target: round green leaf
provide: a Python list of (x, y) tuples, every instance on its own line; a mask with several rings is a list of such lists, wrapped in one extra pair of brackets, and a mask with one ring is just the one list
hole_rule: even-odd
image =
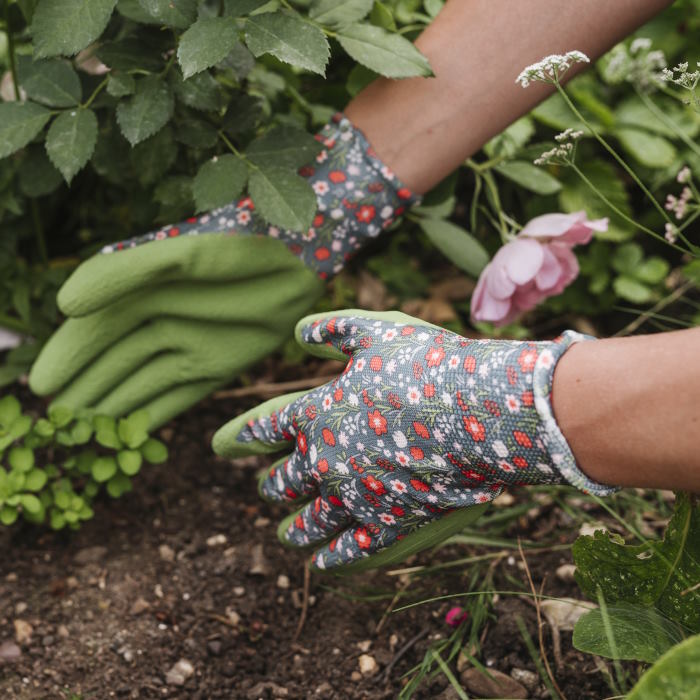
[(91, 438), (93, 429), (91, 423), (85, 419), (81, 419), (76, 422), (72, 428), (71, 433), (74, 443), (79, 445), (87, 443)]
[(34, 469), (28, 473), (26, 477), (24, 488), (30, 491), (40, 491), (45, 485), (47, 481), (46, 473), (40, 469)]
[(8, 457), (8, 462), (11, 468), (19, 472), (24, 473), (28, 472), (33, 468), (35, 461), (34, 453), (31, 449), (24, 447), (15, 447), (10, 450)]
[(16, 521), (18, 516), (18, 512), (16, 508), (6, 505), (0, 509), (0, 522), (4, 525), (8, 526), (12, 524)]
[(41, 503), (37, 497), (31, 494), (22, 494), (20, 497), (20, 502), (24, 510), (32, 514), (36, 514), (40, 512), (42, 507)]
[(32, 145), (26, 149), (25, 156), (21, 164), (19, 172), (19, 181), (22, 192), (31, 197), (38, 197), (51, 193), (62, 184), (63, 179), (60, 173), (49, 160), (44, 147), (37, 145)]
[(55, 509), (51, 511), (50, 518), (50, 525), (52, 529), (57, 530), (63, 529), (66, 525), (66, 521), (64, 515), (59, 511)]
[(653, 293), (651, 289), (631, 276), (625, 275), (619, 275), (613, 282), (613, 286), (615, 293), (620, 297), (635, 304), (643, 304), (649, 302), (653, 297)]
[(61, 428), (68, 424), (73, 419), (74, 411), (66, 406), (50, 406), (48, 410), (48, 418), (55, 427)]
[(154, 438), (150, 438), (140, 448), (141, 453), (147, 461), (153, 464), (159, 464), (166, 461), (168, 454), (166, 446), (160, 441)]
[(114, 498), (117, 498), (130, 491), (132, 487), (129, 479), (125, 474), (119, 473), (112, 477), (107, 484), (106, 489), (109, 495)]
[(477, 277), (490, 260), (488, 254), (481, 244), (470, 234), (465, 230), (448, 221), (441, 219), (423, 218), (419, 219), (419, 224), (433, 244), (453, 263), (473, 276)]
[(57, 491), (54, 495), (54, 502), (56, 506), (62, 510), (64, 510), (70, 507), (70, 503), (71, 497), (69, 492), (63, 491)]
[(0, 426), (7, 428), (21, 415), (21, 406), (18, 400), (14, 396), (6, 395), (0, 401)]
[(117, 461), (112, 457), (98, 457), (92, 465), (91, 473), (96, 482), (102, 483), (109, 480), (117, 471)]
[(123, 450), (118, 453), (117, 458), (119, 466), (122, 472), (128, 476), (132, 476), (138, 473), (142, 464), (142, 457), (141, 453), (135, 450)]

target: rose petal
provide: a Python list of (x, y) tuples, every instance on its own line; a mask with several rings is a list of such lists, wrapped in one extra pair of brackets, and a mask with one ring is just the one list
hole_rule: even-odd
[(497, 299), (505, 299), (511, 296), (517, 287), (508, 275), (506, 268), (501, 260), (494, 259), (490, 266), (490, 268), (486, 274), (482, 273), (482, 277), (485, 279), (486, 289), (491, 296)]
[(500, 300), (494, 298), (487, 292), (486, 273), (487, 275), (489, 264), (482, 272), (471, 300), (471, 314), (473, 319), (479, 321), (500, 321), (507, 315), (511, 308), (511, 304), (510, 299)]
[(540, 238), (556, 238), (564, 235), (574, 226), (586, 221), (586, 215), (585, 211), (580, 211), (568, 214), (560, 213), (552, 213), (539, 216), (534, 218), (527, 223), (518, 235), (519, 237)]
[(517, 239), (506, 244), (498, 253), (501, 257), (500, 263), (504, 265), (510, 279), (518, 285), (524, 284), (534, 279), (543, 263), (544, 257), (542, 246), (538, 241), (526, 239)]
[(554, 288), (564, 272), (560, 263), (555, 255), (551, 250), (551, 246), (545, 245), (543, 248), (544, 258), (543, 263), (535, 279), (536, 285), (539, 290), (545, 291)]

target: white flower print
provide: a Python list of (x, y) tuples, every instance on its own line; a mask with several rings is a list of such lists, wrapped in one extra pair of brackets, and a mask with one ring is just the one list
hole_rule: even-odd
[(410, 404), (415, 405), (419, 404), (421, 399), (421, 394), (417, 388), (413, 387), (409, 387), (407, 393), (407, 398)]
[(407, 444), (407, 439), (403, 432), (399, 431), (395, 431), (392, 435), (392, 438), (397, 447), (401, 449), (405, 448)]

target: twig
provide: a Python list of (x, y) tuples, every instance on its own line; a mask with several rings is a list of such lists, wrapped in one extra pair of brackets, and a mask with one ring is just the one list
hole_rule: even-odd
[(307, 615), (309, 603), (310, 579), (310, 573), (309, 562), (304, 562), (304, 576), (303, 595), (301, 612), (299, 620), (293, 639), (295, 643), (298, 639), (304, 626)]
[(379, 634), (385, 623), (402, 594), (409, 585), (409, 581), (406, 581), (400, 585), (390, 603), (380, 619), (374, 632), (375, 636)]
[(395, 655), (386, 668), (380, 679), (384, 682), (388, 681), (391, 671), (398, 661), (419, 641), (429, 633), (429, 629), (425, 628), (409, 640)]
[(208, 613), (207, 616), (211, 619), (221, 622), (221, 623), (233, 628), (240, 629), (239, 623), (233, 621), (229, 618), (223, 615), (218, 614), (214, 613)]
[(324, 376), (310, 377), (286, 382), (272, 383), (264, 383), (238, 388), (219, 391), (213, 394), (213, 399), (243, 398), (242, 397), (267, 395), (274, 396), (291, 391), (317, 387), (337, 378), (338, 374)]
[(568, 700), (559, 686), (553, 674), (549, 663), (544, 644), (543, 628), (543, 624), (541, 611), (538, 596), (522, 546), (520, 539), (518, 537), (518, 548), (532, 593), (535, 602), (538, 625), (538, 636), (541, 655), (548, 675), (554, 687), (562, 700)]

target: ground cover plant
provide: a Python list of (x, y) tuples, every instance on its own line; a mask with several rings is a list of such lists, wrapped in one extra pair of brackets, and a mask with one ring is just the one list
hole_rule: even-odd
[[(0, 378), (7, 392), (0, 402), (0, 521), (9, 526), (18, 518), (69, 530), (96, 514), (73, 538), (16, 524), (2, 533), (4, 551), (17, 552), (3, 562), (0, 656), (19, 665), (0, 668), (0, 686), (15, 697), (115, 691), (127, 697), (273, 695), (281, 693), (335, 697), (479, 697), (478, 682), (504, 672), (536, 697), (599, 697), (662, 698), (698, 686), (700, 507), (686, 494), (624, 492), (603, 502), (553, 487), (517, 492), (440, 550), (365, 581), (304, 580), (301, 558), (284, 554), (286, 586), (257, 545), (271, 558), (279, 551), (264, 522), (283, 511), (256, 502), (250, 472), (232, 476), (206, 450), (218, 414), (241, 412), (252, 396), (292, 379), (315, 384), (334, 370), (303, 358), (291, 342), (277, 367), (267, 363), (202, 408), (176, 424), (160, 433), (182, 474), (158, 494), (172, 466), (140, 467), (165, 458), (165, 447), (146, 434), (138, 414), (119, 421), (46, 409), (17, 384), (60, 319), (54, 294), (77, 263), (103, 246), (249, 195), (268, 223), (305, 231), (314, 217), (315, 195), (295, 171), (317, 147), (310, 135), (377, 74), (398, 78), (430, 74), (430, 66), (409, 42), (440, 11), (440, 0), (273, 1), (98, 0), (87, 14), (76, 0), (0, 0), (0, 325), (6, 347)], [(567, 327), (606, 336), (700, 324), (698, 241), (700, 155), (697, 48), (700, 8), (697, 0), (681, 0), (563, 88), (561, 80), (569, 64), (587, 59), (574, 50), (522, 71), (521, 85), (542, 79), (557, 86), (555, 95), (502, 133), (427, 196), (386, 239), (379, 241), (333, 281), (317, 308), (398, 308), (466, 335), (546, 338)], [(480, 314), (475, 284), (539, 214), (581, 211), (608, 222), (588, 245), (575, 247), (581, 274), (527, 315), (490, 318)], [(335, 646), (351, 658), (321, 687), (304, 658)], [(46, 604), (45, 595), (97, 611), (70, 628), (69, 615)], [(293, 647), (292, 638), (301, 613), (303, 625), (322, 628), (317, 648)], [(106, 682), (90, 663), (81, 666), (81, 633), (112, 670)], [(242, 516), (249, 509), (263, 521), (259, 528), (231, 523), (221, 503)], [(567, 564), (572, 548), (578, 585), (563, 573), (545, 583), (547, 569)], [(253, 660), (262, 650), (283, 656), (278, 676)], [(339, 610), (349, 619), (345, 640), (323, 621)], [(196, 659), (196, 674), (181, 666), (182, 685), (167, 674), (179, 659)], [(141, 541), (136, 535), (155, 509), (162, 523)], [(247, 494), (245, 505), (222, 495), (216, 481)], [(234, 544), (219, 557), (215, 539), (225, 530)], [(97, 497), (101, 485), (112, 498), (129, 492), (133, 476), (134, 493), (114, 503)], [(121, 632), (126, 616), (139, 631), (130, 641)], [(376, 621), (365, 631), (357, 620), (370, 608)], [(104, 571), (118, 577), (121, 565), (130, 573), (111, 586)], [(70, 650), (72, 661), (60, 665), (59, 644)], [(162, 632), (158, 656), (145, 651)], [(575, 537), (591, 521), (600, 531)], [(217, 478), (196, 472), (203, 461)], [(37, 567), (45, 553), (57, 563)], [(207, 593), (197, 577), (215, 581)], [(39, 680), (39, 667), (58, 669)], [(100, 620), (111, 636), (100, 639)]]

